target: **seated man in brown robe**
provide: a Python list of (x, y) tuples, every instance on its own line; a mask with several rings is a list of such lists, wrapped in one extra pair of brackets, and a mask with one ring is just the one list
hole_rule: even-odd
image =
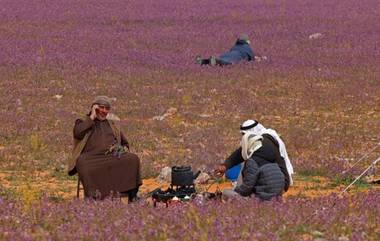
[(129, 145), (127, 140), (114, 121), (110, 120), (109, 116), (109, 112), (111, 108), (111, 102), (109, 98), (105, 96), (97, 96), (92, 104), (90, 113), (83, 117), (76, 120), (73, 131), (74, 139), (74, 144), (73, 155), (69, 162), (69, 167), (68, 171), (69, 175), (74, 175), (78, 172), (79, 176), (84, 188), (85, 196), (92, 198), (102, 199), (111, 193), (118, 194), (127, 195), (130, 203), (137, 199), (137, 194), (139, 187), (142, 183), (140, 175), (140, 161), (136, 154), (129, 153)]

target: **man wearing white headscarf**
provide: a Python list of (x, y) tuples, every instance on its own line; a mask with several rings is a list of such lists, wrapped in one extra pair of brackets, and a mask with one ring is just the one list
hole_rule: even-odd
[(274, 197), (281, 196), (284, 190), (285, 182), (284, 175), (276, 162), (272, 161), (273, 157), (270, 153), (272, 148), (271, 144), (264, 140), (262, 136), (253, 134), (252, 132), (248, 132), (243, 135), (241, 143), (241, 156), (244, 161), (244, 166), (241, 175), (242, 180), (238, 184), (233, 190), (227, 189), (223, 191), (223, 195), (227, 197), (233, 197), (233, 198), (242, 196), (245, 197), (253, 195), (263, 200), (269, 200)]
[[(291, 174), (293, 174), (293, 168), (288, 157), (285, 146), (283, 142), (275, 131), (271, 129), (267, 129), (262, 125), (256, 121), (252, 120), (246, 120), (240, 127), (240, 131), (243, 135), (247, 133), (251, 133), (257, 136), (262, 136), (262, 143), (263, 147), (259, 149), (254, 153), (254, 157), (260, 158), (270, 162), (277, 163), (281, 170), (284, 175), (285, 181), (284, 191), (287, 191), (292, 182)], [(216, 171), (221, 174), (222, 174), (228, 169), (245, 161), (242, 150), (243, 149), (243, 145), (237, 149), (218, 167)]]
[(251, 132), (256, 135), (269, 135), (274, 138), (278, 145), (281, 157), (285, 160), (286, 170), (288, 174), (289, 178), (289, 184), (293, 186), (292, 174), (293, 176), (294, 172), (293, 167), (288, 156), (285, 144), (276, 131), (272, 129), (268, 129), (263, 126), (262, 124), (255, 120), (246, 120), (241, 126), (241, 133)]

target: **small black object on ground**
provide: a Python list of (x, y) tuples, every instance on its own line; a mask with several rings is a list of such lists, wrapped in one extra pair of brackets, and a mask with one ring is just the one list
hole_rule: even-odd
[[(171, 179), (171, 183), (169, 188), (165, 190), (159, 188), (154, 190), (150, 193), (152, 197), (153, 201), (154, 207), (156, 207), (158, 202), (164, 202), (167, 208), (170, 202), (176, 201), (180, 201), (184, 202), (189, 201), (194, 198), (197, 194), (195, 187), (194, 180), (200, 175), (200, 170), (194, 174), (190, 166), (173, 166), (172, 169)], [(217, 196), (217, 194), (210, 193), (206, 192), (206, 193), (202, 194), (205, 198), (211, 199)]]

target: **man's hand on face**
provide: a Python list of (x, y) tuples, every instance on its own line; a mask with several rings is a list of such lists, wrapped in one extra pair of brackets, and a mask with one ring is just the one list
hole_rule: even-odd
[(97, 116), (97, 109), (100, 107), (96, 104), (95, 103), (92, 107), (90, 117), (91, 120), (95, 120), (95, 119)]

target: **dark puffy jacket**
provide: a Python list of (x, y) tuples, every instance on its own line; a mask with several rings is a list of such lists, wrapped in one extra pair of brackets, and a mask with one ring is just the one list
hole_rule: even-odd
[(249, 196), (253, 194), (262, 200), (269, 200), (273, 197), (281, 195), (283, 191), (285, 183), (284, 175), (281, 171), (277, 163), (268, 163), (261, 166), (252, 158), (251, 158), (246, 161), (245, 166), (242, 173), (243, 177), (243, 183), (235, 188), (236, 192), (243, 196)]
[[(263, 134), (262, 147), (255, 151), (252, 156), (258, 164), (260, 166), (268, 162), (271, 163), (277, 163), (285, 178), (285, 182), (284, 191), (288, 190), (290, 183), (290, 178), (286, 168), (285, 160), (281, 156), (279, 150), (279, 146), (277, 142), (271, 135), (267, 134)], [(242, 148), (240, 147), (233, 152), (225, 161), (225, 164), (228, 169), (236, 165), (245, 162), (241, 154)]]
[(254, 59), (254, 54), (250, 46), (246, 41), (242, 40), (237, 40), (237, 41), (234, 46), (230, 49), (230, 51), (223, 54), (218, 57), (219, 61), (223, 64), (234, 64), (238, 63), (243, 60), (250, 61)]

